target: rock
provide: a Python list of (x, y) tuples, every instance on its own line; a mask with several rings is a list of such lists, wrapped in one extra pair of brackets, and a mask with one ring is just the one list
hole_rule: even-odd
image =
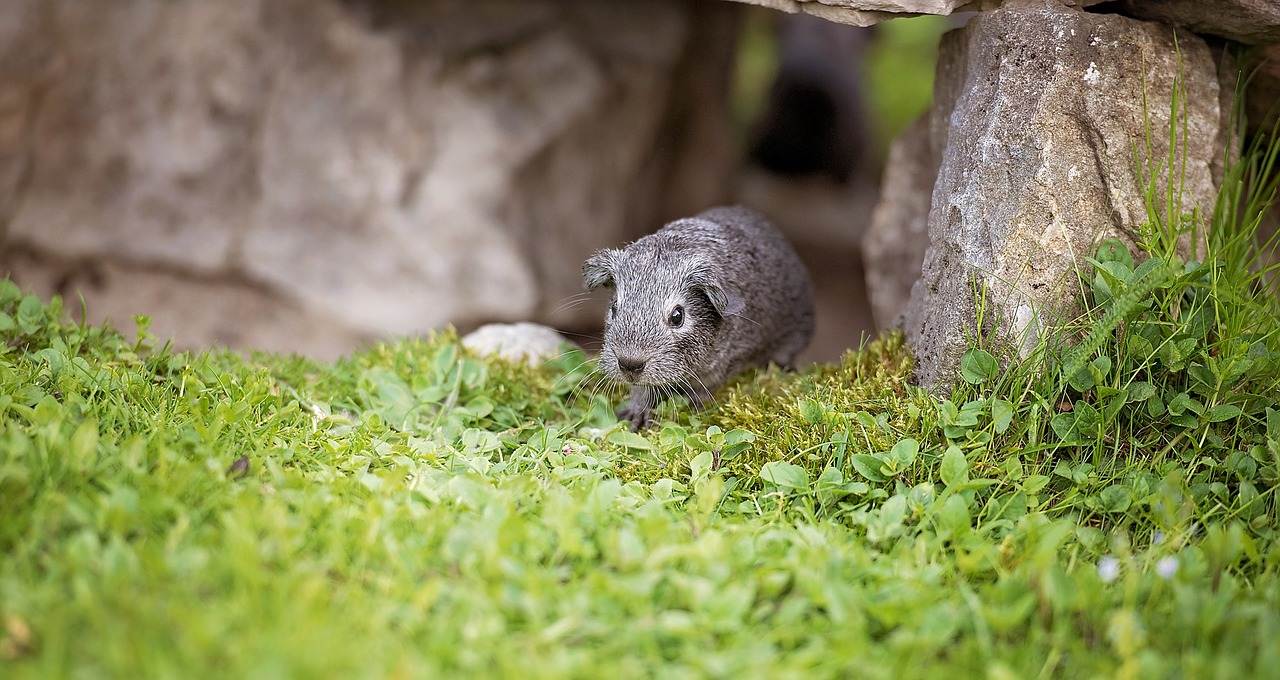
[[(986, 345), (1025, 355), (1047, 328), (1074, 312), (1079, 286), (1075, 271), (1099, 239), (1112, 236), (1134, 244), (1146, 219), (1144, 189), (1148, 183), (1135, 169), (1160, 167), (1155, 186), (1167, 187), (1169, 166), (1182, 170), (1182, 190), (1172, 206), (1157, 206), (1161, 212), (1211, 211), (1221, 176), (1232, 90), (1219, 84), (1226, 67), (1201, 39), (1166, 27), (1123, 17), (1060, 9), (1009, 9), (977, 15), (966, 27), (947, 35), (942, 45), (931, 122), (932, 135), (945, 142), (928, 220), (930, 244), (920, 280), (913, 287), (904, 326), (917, 358), (917, 378), (926, 386), (940, 386), (953, 380), (970, 333), (986, 337)], [(1180, 72), (1183, 90), (1177, 124), (1187, 132), (1169, 164), (1168, 134), (1172, 94)], [(983, 327), (978, 328), (974, 291), (984, 291)], [(1150, 122), (1152, 149), (1137, 149)]]
[(1121, 11), (1133, 17), (1158, 21), (1200, 34), (1218, 36), (1246, 44), (1266, 44), (1280, 42), (1280, 4), (1272, 0), (1214, 0), (1210, 3), (1203, 0), (1121, 0)]
[(41, 0), (6, 0), (4, 10), (0, 12), (0, 246), (8, 225), (21, 202), (31, 178), (33, 163), (31, 139), (33, 114), (50, 82), (58, 73), (62, 64), (53, 48), (42, 36), (51, 30), (53, 22), (51, 7)]
[(564, 353), (567, 347), (576, 347), (553, 328), (535, 323), (521, 322), (506, 324), (501, 323), (484, 325), (463, 337), (462, 342), (464, 346), (479, 355), (494, 355), (510, 361), (522, 361), (532, 366), (537, 366)]
[(867, 290), (876, 327), (883, 330), (901, 326), (913, 284), (919, 279), (924, 256), (929, 244), (928, 221), (932, 192), (941, 156), (941, 144), (933, 144), (928, 117), (922, 117), (900, 136), (891, 147), (882, 183), (879, 200), (871, 214), (871, 222), (861, 242), (863, 260), (866, 272)]
[[(1280, 44), (1256, 49), (1244, 70), (1252, 75), (1245, 96), (1245, 100), (1248, 134), (1264, 138), (1270, 135), (1280, 123)], [(1280, 237), (1276, 237), (1280, 229), (1280, 200), (1272, 204), (1259, 225), (1257, 237), (1260, 248), (1258, 267), (1267, 272), (1265, 279), (1273, 294), (1280, 297)], [(1273, 173), (1280, 172), (1280, 168), (1272, 168)]]
[[(1007, 3), (1003, 0), (734, 0), (743, 3), (758, 5), (789, 13), (804, 13), (835, 22), (858, 26), (868, 26), (894, 17), (926, 14), (935, 15), (949, 15), (961, 12), (991, 10)], [(1010, 0), (1009, 4), (1035, 2), (1053, 2), (1056, 6), (1071, 7), (1085, 7), (1101, 3), (1108, 0)]]
[[(1137, 18), (1157, 21), (1205, 35), (1221, 37), (1247, 44), (1267, 44), (1280, 42), (1280, 3), (1269, 0), (1119, 0), (1112, 3), (1110, 9)], [(831, 21), (859, 26), (867, 26), (898, 16), (909, 16), (922, 14), (949, 15), (961, 12), (993, 10), (1000, 7), (1024, 8), (1037, 6), (1065, 8), (1083, 8), (1101, 4), (1109, 0), (735, 0), (740, 2), (768, 7), (788, 13), (805, 13)]]
[(299, 308), (296, 302), (250, 282), (192, 276), (186, 272), (137, 268), (113, 261), (60, 259), (25, 248), (14, 248), (4, 258), (11, 276), (25, 287), (42, 293), (63, 295), (68, 313), (81, 317), (80, 295), (89, 301), (89, 318), (96, 323), (106, 322), (132, 336), (135, 314), (151, 317), (150, 333), (161, 339), (176, 338), (182, 345), (202, 348), (215, 347), (283, 353), (298, 353), (324, 360), (334, 359), (378, 339), (378, 335), (349, 328), (342, 320)]
[[(580, 264), (594, 249), (634, 238), (668, 218), (730, 198), (731, 130), (714, 122), (728, 103), (724, 91), (697, 85), (708, 78), (727, 83), (736, 6), (678, 0), (585, 3), (574, 0), (430, 0), (410, 4), (370, 0), (191, 0), (84, 3), (67, 0), (14, 0), (0, 16), (0, 274), (12, 271), (43, 294), (77, 292), (82, 268), (97, 268), (97, 285), (83, 288), (90, 311), (130, 309), (155, 316), (157, 329), (178, 327), (194, 316), (172, 292), (197, 287), (212, 308), (243, 310), (178, 335), (179, 346), (201, 346), (225, 339), (257, 343), (273, 321), (294, 324), (277, 332), (299, 350), (331, 345), (303, 336), (322, 328), (349, 351), (359, 339), (417, 332), (449, 324), (467, 328), (492, 320), (536, 318), (572, 328), (598, 325), (602, 310), (564, 304), (580, 291)], [(697, 177), (676, 192), (663, 192), (671, 177)], [(681, 74), (692, 62), (702, 73), (697, 83)], [(693, 134), (702, 142), (693, 154), (682, 141)], [(158, 309), (140, 303), (169, 299)]]
[(1250, 75), (1245, 96), (1245, 110), (1249, 134), (1269, 134), (1276, 128), (1280, 114), (1280, 44), (1253, 49), (1250, 58), (1243, 71)]

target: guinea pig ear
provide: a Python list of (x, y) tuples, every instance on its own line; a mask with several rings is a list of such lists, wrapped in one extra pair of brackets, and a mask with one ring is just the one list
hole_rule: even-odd
[(703, 286), (702, 289), (719, 315), (723, 317), (741, 313), (746, 306), (739, 297), (727, 292), (721, 287), (713, 285)]
[(741, 313), (745, 307), (742, 300), (719, 283), (716, 277), (705, 271), (695, 273), (691, 280), (691, 287), (702, 292), (710, 302), (717, 313), (722, 317)]
[(612, 288), (614, 286), (616, 259), (617, 251), (611, 250), (601, 250), (590, 257), (583, 265), (583, 279), (586, 290), (593, 291), (600, 287)]

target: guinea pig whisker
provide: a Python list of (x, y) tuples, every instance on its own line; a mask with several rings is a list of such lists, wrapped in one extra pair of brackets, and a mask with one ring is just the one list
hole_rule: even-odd
[(697, 373), (689, 369), (687, 373), (689, 377), (696, 381), (701, 389), (701, 392), (696, 392), (697, 398), (701, 403), (698, 404), (699, 407), (704, 406), (706, 401), (710, 401), (712, 405), (718, 408), (719, 404), (712, 392), (697, 374)]
[(600, 380), (593, 374), (589, 374), (576, 382), (570, 390), (571, 398), (567, 401), (573, 401), (581, 399), (585, 395), (594, 395), (598, 390), (597, 384)]
[[(559, 386), (560, 381), (571, 377), (578, 373), (580, 369), (591, 361), (589, 358), (571, 367), (560, 376), (555, 382), (555, 386)], [(539, 364), (543, 368), (549, 368), (553, 362), (558, 361), (569, 355), (569, 352), (564, 352), (557, 356), (545, 359)]]
[[(584, 375), (579, 378), (575, 386), (575, 392), (581, 393), (583, 386), (598, 383), (605, 378), (599, 369), (598, 365), (596, 365)], [(596, 360), (592, 358), (588, 358), (573, 369), (571, 373), (566, 375), (565, 377), (574, 373), (583, 367), (595, 364)]]
[[(606, 376), (596, 373), (594, 377), (590, 394), (585, 405), (586, 410), (590, 411), (592, 407), (597, 401), (602, 399), (602, 393), (609, 388), (611, 382)], [(609, 400), (605, 399), (606, 405)]]
[(557, 307), (550, 312), (551, 315), (570, 309), (576, 308), (585, 302), (591, 297), (591, 293), (579, 293), (562, 299)]
[(592, 346), (597, 346), (603, 343), (600, 336), (596, 334), (580, 333), (562, 329), (555, 329), (562, 335), (580, 341), (581, 344), (585, 345), (589, 343)]
[(748, 322), (757, 326), (763, 328), (763, 325), (752, 319), (746, 316), (739, 313), (734, 314), (728, 314), (730, 315)]
[(581, 379), (575, 388), (574, 395), (575, 400), (582, 406), (582, 412), (575, 425), (574, 429), (585, 425), (598, 396), (605, 379), (598, 371), (593, 371)]
[(678, 387), (675, 391), (686, 399), (691, 407), (695, 410), (697, 406), (693, 397), (695, 387), (687, 378), (681, 377), (678, 382)]
[[(557, 378), (552, 387), (553, 391), (559, 388), (564, 380), (570, 379), (573, 376), (577, 375), (580, 369), (594, 361), (590, 357), (581, 362), (571, 368), (568, 372)], [(574, 389), (576, 389), (586, 377), (580, 377)], [(558, 358), (566, 356), (568, 352), (561, 354)], [(544, 363), (544, 367), (550, 360)]]
[(553, 356), (549, 357), (542, 360), (541, 364), (545, 367), (549, 365), (553, 362), (564, 358), (573, 352), (571, 350), (567, 350), (560, 352)]
[(670, 400), (675, 397), (683, 395), (680, 382), (673, 384), (668, 384), (666, 387), (667, 399)]
[[(592, 357), (585, 357), (582, 361), (571, 367), (565, 375), (567, 376), (575, 373), (583, 367), (593, 363), (597, 360)], [(572, 354), (572, 350), (561, 353), (561, 354), (544, 362), (544, 366), (549, 365), (552, 361), (556, 361)]]
[[(603, 377), (598, 374), (593, 374), (590, 376), (589, 389), (585, 392), (586, 402), (584, 406), (585, 410), (589, 411), (592, 403), (594, 403), (601, 389), (603, 382)], [(581, 391), (578, 396), (584, 396)]]

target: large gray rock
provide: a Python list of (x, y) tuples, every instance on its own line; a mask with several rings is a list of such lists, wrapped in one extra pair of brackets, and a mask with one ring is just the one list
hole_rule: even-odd
[(1280, 44), (1253, 49), (1243, 69), (1249, 76), (1248, 87), (1245, 94), (1245, 111), (1249, 134), (1268, 134), (1276, 128), (1280, 112)]
[[(304, 320), (291, 331), (270, 331), (271, 322), (232, 313), (210, 328), (203, 313), (180, 304), (136, 311), (154, 315), (156, 330), (194, 346), (232, 337), (244, 346), (299, 350), (327, 357), (348, 350), (354, 339), (415, 332), (449, 323), (468, 328), (489, 320), (535, 318), (570, 327), (597, 324), (601, 311), (563, 304), (580, 290), (580, 264), (596, 247), (625, 241), (672, 216), (729, 198), (729, 130), (706, 124), (723, 110), (723, 93), (681, 79), (690, 63), (725, 82), (736, 6), (675, 0), (634, 0), (606, 3), (565, 0), (429, 0), (413, 4), (365, 0), (123, 0), (107, 3), (66, 0), (6, 0), (0, 23), (0, 267), (46, 292), (85, 293), (91, 313), (164, 298), (177, 287), (200, 287), (212, 308), (289, 310), (267, 318)], [(661, 182), (672, 175), (700, 178), (668, 202)], [(702, 154), (683, 153), (681, 141), (698, 125)]]
[(79, 294), (89, 302), (90, 319), (112, 321), (115, 327), (127, 333), (134, 330), (134, 317), (141, 314), (152, 319), (151, 331), (162, 338), (176, 337), (183, 346), (300, 353), (320, 357), (333, 357), (377, 340), (379, 335), (347, 327), (341, 318), (332, 318), (300, 307), (295, 302), (243, 280), (194, 276), (188, 272), (141, 268), (107, 259), (63, 260), (47, 253), (36, 253), (26, 248), (11, 249), (4, 258), (11, 276), (25, 287), (42, 292), (64, 291), (69, 312), (80, 313)]
[(0, 240), (4, 237), (5, 231), (20, 203), (31, 176), (31, 141), (32, 113), (60, 66), (54, 48), (41, 37), (52, 29), (51, 12), (41, 0), (8, 0), (0, 14)]
[(1280, 42), (1280, 2), (1268, 0), (1122, 0), (1123, 11), (1131, 16), (1158, 21), (1202, 34), (1222, 37), (1248, 44), (1266, 44)]
[[(1159, 188), (1167, 186), (1170, 166), (1179, 170), (1181, 187), (1172, 206), (1158, 205), (1161, 213), (1212, 209), (1223, 164), (1231, 89), (1220, 84), (1224, 66), (1203, 41), (1161, 25), (1122, 17), (1059, 9), (1002, 9), (975, 17), (966, 27), (947, 35), (942, 46), (930, 126), (933, 140), (945, 142), (929, 215), (930, 244), (920, 279), (913, 288), (904, 326), (917, 355), (917, 378), (929, 387), (948, 383), (955, 375), (968, 333), (986, 336), (989, 344), (1024, 353), (1036, 343), (1044, 329), (1074, 312), (1079, 286), (1075, 272), (1098, 239), (1114, 236), (1133, 244), (1147, 216), (1144, 199), (1148, 170), (1158, 168), (1152, 179)], [(1173, 92), (1181, 82), (1177, 125), (1184, 143), (1171, 153), (1167, 143)], [(984, 327), (977, 328), (975, 291), (985, 291)]]
[(1060, 6), (1083, 7), (1098, 4), (1108, 0), (734, 0), (740, 2), (767, 7), (787, 13), (804, 13), (835, 22), (858, 26), (870, 26), (885, 20), (903, 16), (928, 15), (950, 15), (955, 13), (990, 10), (1005, 4), (1043, 4), (1052, 3)]
[[(1264, 44), (1280, 42), (1280, 4), (1273, 0), (1120, 0), (1111, 7), (1132, 17), (1154, 20), (1203, 34), (1226, 38), (1247, 44)], [(1033, 7), (1082, 8), (1100, 4), (1108, 0), (735, 0), (741, 2), (768, 7), (788, 13), (805, 13), (836, 22), (860, 26), (867, 26), (899, 16), (928, 15), (949, 15), (960, 12), (993, 10), (999, 7)]]
[(740, 2), (762, 6), (788, 13), (804, 13), (834, 22), (857, 26), (869, 26), (897, 16), (911, 16), (921, 14), (948, 15), (958, 12), (995, 8), (1002, 0), (734, 0)]
[(861, 242), (868, 296), (877, 329), (888, 329), (901, 325), (914, 283), (919, 279), (925, 254), (929, 244), (928, 220), (932, 191), (942, 151), (941, 144), (933, 144), (928, 116), (919, 119), (898, 138), (891, 147), (881, 185), (881, 194), (871, 214), (871, 220)]

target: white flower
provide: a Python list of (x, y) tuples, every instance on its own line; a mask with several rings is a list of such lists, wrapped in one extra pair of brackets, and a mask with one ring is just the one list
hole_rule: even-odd
[(1119, 577), (1120, 571), (1120, 562), (1116, 557), (1108, 555), (1099, 560), (1097, 567), (1099, 578), (1105, 583), (1112, 583)]
[(1158, 530), (1153, 533), (1152, 538), (1152, 542), (1155, 546), (1163, 543), (1166, 537), (1163, 531)]
[(1175, 556), (1167, 556), (1158, 561), (1155, 568), (1158, 575), (1166, 580), (1171, 579), (1176, 573), (1179, 567), (1179, 559)]

